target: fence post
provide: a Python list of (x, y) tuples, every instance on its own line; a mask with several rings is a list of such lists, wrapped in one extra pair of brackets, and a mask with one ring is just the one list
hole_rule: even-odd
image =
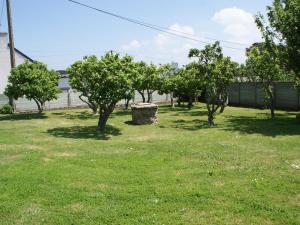
[(67, 103), (69, 109), (71, 106), (71, 96), (70, 89), (68, 89), (67, 94)]
[(273, 88), (274, 102), (274, 108), (277, 109), (277, 82), (273, 82)]
[(238, 91), (238, 105), (241, 106), (241, 82), (239, 82)]
[(254, 103), (254, 107), (257, 108), (257, 104), (258, 106), (257, 101), (257, 82), (254, 82), (254, 93), (255, 91), (254, 96), (255, 102)]
[(300, 88), (297, 87), (298, 101), (298, 111), (300, 111)]

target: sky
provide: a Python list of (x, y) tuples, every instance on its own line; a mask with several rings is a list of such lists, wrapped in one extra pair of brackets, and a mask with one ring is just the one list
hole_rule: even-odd
[[(34, 59), (48, 64), (51, 69), (65, 69), (73, 63), (87, 55), (95, 55), (100, 56), (111, 50), (134, 56), (136, 61), (141, 60), (158, 64), (163, 63), (178, 62), (180, 66), (189, 63), (188, 54), (190, 48), (203, 48), (206, 43), (212, 43), (216, 40), (228, 41), (222, 43), (224, 54), (231, 57), (235, 61), (243, 63), (245, 59), (245, 48), (253, 43), (261, 40), (261, 35), (254, 22), (254, 16), (259, 12), (266, 14), (266, 6), (271, 4), (273, 0), (146, 0), (76, 0), (83, 3), (127, 17), (164, 27), (168, 27), (172, 30), (201, 41), (197, 42), (162, 33), (121, 20), (77, 5), (65, 0), (11, 0), (15, 41), (15, 46), (24, 53)], [(0, 32), (7, 32), (7, 27), (5, 9), (1, 21)]]

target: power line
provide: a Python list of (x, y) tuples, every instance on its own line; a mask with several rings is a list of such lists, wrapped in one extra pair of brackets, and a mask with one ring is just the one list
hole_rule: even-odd
[[(203, 41), (199, 39), (192, 37), (191, 36), (191, 35), (184, 32), (179, 31), (152, 24), (137, 20), (126, 17), (104, 10), (98, 8), (73, 0), (67, 0), (70, 2), (84, 7), (93, 10), (97, 11), (110, 16), (136, 24), (142, 26), (158, 31), (174, 36), (190, 40), (204, 44), (212, 44), (209, 42)], [(244, 49), (234, 47), (230, 46), (225, 46), (223, 45), (224, 48), (228, 48), (231, 49), (244, 51)], [(237, 44), (241, 45), (245, 45), (244, 44), (232, 42), (222, 40), (218, 40), (224, 42)], [(183, 34), (185, 35), (180, 35)], [(213, 39), (216, 40), (218, 39)]]

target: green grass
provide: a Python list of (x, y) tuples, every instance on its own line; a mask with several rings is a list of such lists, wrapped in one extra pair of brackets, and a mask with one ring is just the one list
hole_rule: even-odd
[(174, 109), (164, 106), (159, 108), (159, 123), (155, 125), (135, 126), (130, 123), (130, 112), (119, 110), (114, 113), (108, 122), (109, 126), (105, 135), (95, 132), (97, 120), (88, 110), (67, 110), (46, 112), (43, 116), (33, 114), (8, 116), (0, 116), (0, 224), (151, 224), (300, 224), (300, 170), (296, 167), (300, 165), (300, 125), (296, 123), (294, 114), (286, 112), (278, 112), (278, 117), (273, 122), (269, 119), (267, 111), (239, 108), (227, 108), (224, 114), (216, 118), (217, 127), (208, 128), (206, 124), (206, 112), (204, 107), (197, 106), (192, 110), (182, 109)]

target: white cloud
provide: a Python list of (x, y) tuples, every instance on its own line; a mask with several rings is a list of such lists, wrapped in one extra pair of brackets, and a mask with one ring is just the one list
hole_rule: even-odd
[[(220, 25), (223, 29), (219, 29), (218, 33), (207, 35), (210, 36), (214, 36), (223, 40), (240, 43), (244, 43), (247, 45), (244, 46), (221, 42), (224, 47), (223, 48), (224, 54), (231, 57), (235, 61), (242, 63), (245, 59), (245, 49), (253, 43), (261, 41), (260, 33), (256, 26), (254, 18), (252, 14), (241, 9), (234, 7), (232, 8), (225, 8), (215, 13), (212, 18), (212, 21)], [(177, 62), (182, 65), (189, 63), (188, 53), (191, 48), (203, 48), (205, 44), (182, 38), (169, 35), (164, 33), (156, 34), (153, 38), (146, 40), (133, 40), (128, 44), (123, 46), (122, 49), (126, 51), (126, 53), (133, 55), (136, 60), (142, 60), (157, 63), (169, 63), (173, 61)], [(168, 27), (173, 32), (181, 35), (188, 36), (207, 42), (213, 43), (215, 41), (206, 39), (201, 35), (191, 26), (175, 23)], [(242, 50), (233, 50), (224, 46), (229, 46), (240, 49)]]
[(142, 44), (138, 41), (136, 40), (131, 41), (129, 44), (126, 45), (123, 45), (122, 48), (123, 50), (128, 51), (136, 50), (140, 48), (141, 48)]
[[(197, 43), (189, 40), (178, 38), (174, 36), (162, 33), (155, 35), (152, 39), (140, 41), (136, 40), (131, 41), (130, 43), (122, 46), (122, 50), (124, 50), (130, 54), (134, 55), (137, 60), (143, 60), (156, 63), (169, 63), (173, 61), (179, 62), (181, 64), (185, 64), (189, 62), (188, 55), (189, 50), (197, 45)], [(172, 33), (176, 33), (187, 36), (188, 35), (195, 35), (194, 27), (188, 26), (183, 26), (177, 23), (175, 23), (168, 27)]]
[(218, 23), (224, 27), (223, 30), (224, 34), (228, 37), (230, 41), (248, 44), (250, 45), (255, 42), (261, 41), (261, 36), (259, 31), (255, 23), (254, 16), (250, 13), (236, 7), (226, 8), (219, 11), (215, 13), (212, 20)]

